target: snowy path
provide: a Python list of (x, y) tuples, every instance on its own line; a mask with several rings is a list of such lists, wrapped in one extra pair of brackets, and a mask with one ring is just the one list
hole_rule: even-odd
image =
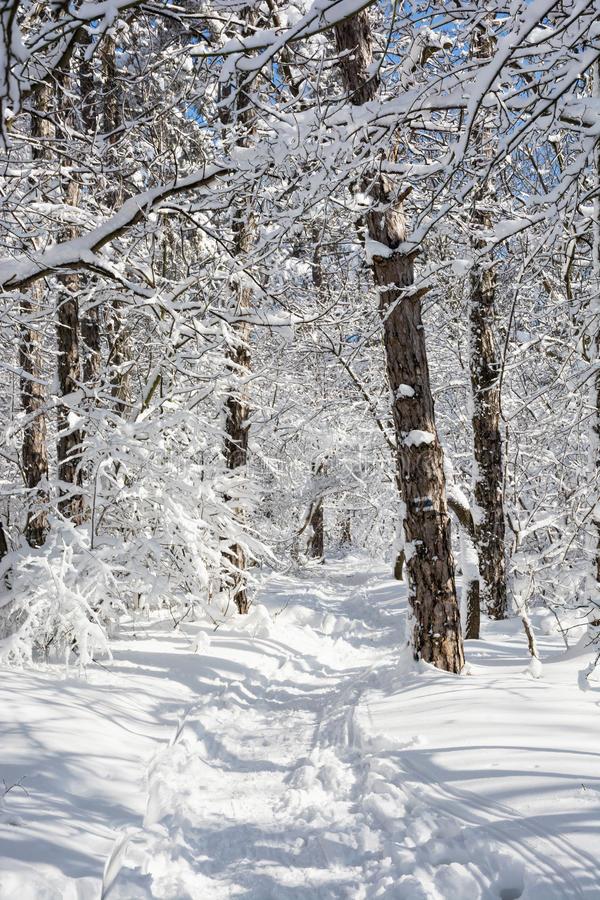
[(114, 664), (92, 668), (83, 682), (54, 672), (3, 673), (4, 750), (0, 759), (0, 775), (11, 785), (24, 776), (27, 794), (17, 788), (7, 796), (0, 832), (0, 900), (98, 900), (106, 860), (106, 900), (149, 898), (212, 900), (239, 896), (250, 900), (398, 898), (438, 900), (600, 898), (597, 862), (600, 849), (599, 690), (580, 691), (576, 674), (586, 663), (585, 654), (564, 659), (557, 637), (539, 637), (546, 660), (540, 681), (524, 673), (527, 661), (524, 638), (516, 628), (490, 628), (487, 640), (469, 646), (473, 675), (455, 679), (424, 666), (417, 672), (400, 645), (406, 607), (395, 583), (363, 560), (350, 559), (314, 569), (301, 580), (273, 576), (265, 585), (259, 605), (246, 620), (212, 629), (190, 623), (176, 633), (167, 623), (146, 623), (117, 643)]

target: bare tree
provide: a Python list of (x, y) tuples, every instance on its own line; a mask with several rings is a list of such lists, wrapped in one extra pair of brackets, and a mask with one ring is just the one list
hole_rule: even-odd
[[(505, 619), (507, 606), (505, 547), (505, 522), (503, 498), (503, 453), (500, 423), (500, 364), (496, 347), (495, 326), (496, 273), (493, 259), (479, 258), (486, 242), (481, 232), (492, 225), (491, 207), (493, 200), (489, 183), (484, 181), (473, 194), (470, 217), (476, 261), (470, 273), (469, 296), (469, 316), (470, 338), (469, 364), (473, 404), (474, 497), (477, 511), (475, 518), (475, 542), (478, 553), (481, 591), (472, 588), (470, 605), (481, 601), (492, 619)], [(490, 129), (481, 118), (475, 124), (472, 138), (482, 170), (492, 150), (489, 142), (494, 140)], [(472, 55), (483, 61), (493, 56), (494, 43), (484, 23), (476, 27), (473, 34)], [(468, 618), (467, 638), (478, 637), (478, 615), (473, 609)]]
[[(21, 319), (19, 350), (21, 400), (25, 416), (21, 454), (23, 474), (26, 486), (29, 490), (29, 503), (24, 535), (31, 546), (43, 545), (48, 529), (48, 472), (47, 417), (46, 411), (47, 393), (44, 378), (44, 355), (42, 341), (43, 304), (45, 292), (43, 282), (38, 282), (20, 295)], [(41, 84), (34, 92), (31, 119), (32, 153), (35, 160), (47, 158), (47, 144), (53, 133), (53, 128), (48, 113), (52, 93), (49, 85)]]
[[(83, 429), (71, 424), (72, 406), (81, 384), (79, 302), (82, 278), (80, 273), (74, 272), (60, 278), (57, 291), (56, 327), (57, 349), (57, 371), (59, 392), (64, 401), (57, 406), (57, 454), (60, 497), (58, 504), (59, 511), (66, 517), (79, 524), (83, 518), (81, 451), (84, 435)], [(66, 142), (68, 125), (72, 117), (69, 98), (71, 83), (71, 70), (66, 70), (57, 78), (56, 87), (61, 93), (56, 98), (55, 109), (59, 111), (63, 133), (59, 136)], [(71, 175), (63, 180), (62, 191), (65, 204), (76, 209), (79, 201), (80, 189), (75, 177)], [(77, 227), (68, 224), (61, 236), (63, 240), (77, 238)]]
[[(414, 256), (397, 250), (407, 238), (407, 226), (402, 203), (384, 174), (370, 178), (363, 188), (369, 191), (372, 206), (367, 216), (368, 235), (376, 248), (371, 255), (373, 275), (378, 289), (389, 382), (393, 396), (393, 415), (396, 434), (398, 471), (405, 511), (403, 524), (406, 541), (410, 601), (413, 613), (412, 640), (415, 655), (447, 671), (460, 672), (464, 664), (459, 608), (456, 593), (442, 448), (437, 435), (419, 293), (414, 291)], [(335, 31), (344, 86), (353, 105), (359, 105), (375, 98), (378, 87), (377, 77), (372, 74), (372, 36), (368, 12), (361, 12), (352, 18), (337, 24)]]

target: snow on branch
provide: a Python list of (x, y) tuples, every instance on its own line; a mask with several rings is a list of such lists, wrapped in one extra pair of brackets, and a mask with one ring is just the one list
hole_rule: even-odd
[(101, 225), (85, 234), (70, 240), (54, 244), (37, 257), (21, 256), (14, 259), (0, 259), (0, 291), (20, 290), (45, 277), (66, 269), (98, 268), (99, 261), (95, 254), (107, 244), (124, 234), (168, 198), (182, 192), (210, 186), (216, 178), (229, 172), (229, 167), (222, 165), (213, 165), (204, 167), (183, 178), (165, 183), (129, 198), (114, 215)]
[[(234, 66), (241, 71), (256, 72), (263, 68), (279, 52), (287, 45), (319, 34), (350, 18), (373, 4), (374, 0), (315, 0), (309, 11), (296, 22), (286, 29), (279, 31), (271, 29), (258, 30), (248, 37), (236, 36), (217, 48), (210, 49), (205, 46), (194, 46), (190, 52), (195, 56), (209, 56), (213, 57), (238, 56)], [(264, 51), (251, 58), (245, 57), (245, 53)]]

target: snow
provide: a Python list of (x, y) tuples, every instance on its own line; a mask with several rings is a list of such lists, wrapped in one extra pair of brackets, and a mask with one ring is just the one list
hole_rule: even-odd
[(426, 430), (414, 429), (407, 433), (403, 439), (404, 446), (409, 447), (418, 447), (422, 445), (429, 445), (435, 441), (435, 434)]
[(216, 625), (143, 619), (128, 624), (113, 645), (114, 660), (89, 667), (81, 679), (54, 667), (2, 672), (2, 751), (0, 775), (10, 787), (0, 810), (0, 900), (98, 900), (103, 879), (106, 900), (149, 898), (267, 898), (486, 900), (597, 897), (597, 824), (600, 811), (598, 684), (590, 679), (578, 687), (591, 655), (581, 643), (565, 654), (562, 639), (531, 613), (544, 670), (532, 667), (520, 621), (484, 623), (483, 640), (468, 642), (469, 676), (452, 676), (413, 661), (405, 647), (406, 591), (379, 565), (351, 555), (295, 576), (262, 574), (260, 594), (249, 617), (216, 617)]
[(459, 277), (463, 277), (468, 274), (473, 264), (472, 260), (467, 259), (463, 258), (455, 258), (451, 264), (453, 273)]
[(96, 257), (95, 253), (120, 234), (135, 225), (143, 215), (147, 214), (164, 200), (175, 194), (212, 185), (218, 176), (228, 171), (224, 166), (205, 166), (189, 175), (129, 197), (118, 210), (102, 224), (81, 236), (52, 245), (32, 259), (27, 255), (14, 258), (0, 258), (0, 290), (17, 289), (51, 272), (70, 266), (91, 265), (96, 264), (110, 267), (109, 262)]
[(367, 237), (365, 239), (365, 256), (368, 263), (371, 264), (375, 258), (391, 258), (394, 254), (394, 249), (386, 245), (371, 238)]

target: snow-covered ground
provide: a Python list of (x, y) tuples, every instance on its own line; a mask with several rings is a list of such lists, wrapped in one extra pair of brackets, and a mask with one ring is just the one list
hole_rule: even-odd
[(576, 649), (566, 655), (560, 635), (537, 633), (544, 666), (539, 680), (529, 673), (526, 641), (519, 622), (486, 625), (485, 640), (468, 645), (469, 676), (455, 677), (413, 664), (403, 647), (406, 598), (382, 568), (357, 556), (315, 567), (300, 578), (267, 576), (252, 614), (214, 626), (151, 621), (131, 623), (114, 646), (114, 662), (91, 665), (82, 676), (59, 669), (2, 670), (0, 777), (9, 789), (0, 811), (0, 900), (79, 900), (157, 898), (208, 900), (241, 896), (250, 900), (398, 898), (442, 900), (600, 898), (600, 687), (579, 678), (590, 652)]

